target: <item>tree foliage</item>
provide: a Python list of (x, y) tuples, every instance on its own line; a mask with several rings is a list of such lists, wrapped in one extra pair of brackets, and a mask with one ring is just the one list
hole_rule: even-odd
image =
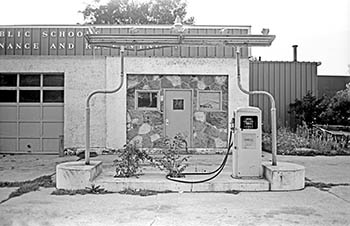
[(318, 124), (339, 125), (350, 126), (350, 83), (346, 85), (346, 89), (338, 91), (333, 97), (322, 96), (321, 98), (317, 98), (310, 92), (300, 100), (296, 99), (294, 104), (290, 104), (290, 113), (294, 113), (296, 118), (297, 124), (301, 125), (304, 121), (307, 125)]
[(89, 24), (173, 24), (177, 15), (181, 18), (184, 24), (194, 24), (194, 17), (192, 17), (185, 19), (187, 13), (186, 9), (188, 4), (182, 0), (149, 0), (145, 2), (139, 2), (132, 0), (111, 0), (105, 4), (100, 4), (100, 0), (94, 0), (94, 3), (87, 5), (83, 11), (80, 11), (84, 16), (85, 21)]

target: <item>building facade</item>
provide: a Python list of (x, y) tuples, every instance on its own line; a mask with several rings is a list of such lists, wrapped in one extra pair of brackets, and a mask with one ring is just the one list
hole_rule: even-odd
[[(140, 52), (137, 47), (130, 48), (126, 51), (124, 84), (120, 91), (114, 94), (95, 96), (91, 102), (91, 147), (100, 150), (108, 148), (121, 148), (126, 142), (135, 141), (144, 148), (159, 148), (161, 138), (167, 136), (171, 137), (180, 132), (185, 136), (189, 147), (196, 151), (212, 152), (227, 147), (229, 122), (235, 108), (249, 105), (248, 96), (240, 92), (236, 83), (236, 61), (233, 47), (220, 46), (216, 47), (182, 47), (150, 48)], [(85, 118), (86, 98), (92, 91), (113, 89), (119, 85), (121, 65), (118, 49), (100, 47), (88, 45), (84, 37), (88, 29), (84, 26), (0, 26), (0, 153), (58, 153), (59, 136), (64, 136), (64, 148), (79, 147), (85, 146)], [(242, 83), (245, 88), (249, 86), (249, 49), (245, 48), (242, 52), (241, 67)], [(97, 31), (105, 33), (118, 33), (129, 32), (133, 28), (120, 26), (96, 26)], [(187, 31), (205, 34), (219, 33), (224, 27), (193, 26)], [(225, 27), (225, 32), (236, 34), (250, 34), (250, 26)], [(145, 28), (147, 32), (167, 32), (160, 26)]]

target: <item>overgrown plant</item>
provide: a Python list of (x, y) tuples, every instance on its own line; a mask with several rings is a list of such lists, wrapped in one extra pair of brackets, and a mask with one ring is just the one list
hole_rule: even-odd
[(294, 115), (296, 121), (296, 125), (300, 125), (304, 122), (305, 122), (309, 125), (315, 124), (320, 122), (322, 121), (321, 114), (321, 113), (326, 111), (327, 107), (328, 107), (329, 99), (327, 96), (322, 96), (321, 98), (317, 98), (309, 91), (302, 99), (302, 100), (297, 99), (296, 98), (295, 103), (290, 104), (290, 110), (287, 112)]
[(135, 142), (133, 143), (128, 143), (124, 145), (123, 149), (119, 150), (118, 154), (118, 158), (114, 160), (114, 165), (116, 168), (116, 173), (115, 177), (131, 177), (140, 175), (142, 172), (141, 168), (141, 164), (146, 160), (148, 160), (152, 161), (152, 159), (146, 152), (146, 151), (141, 149), (137, 147), (137, 143)]
[[(349, 155), (350, 151), (347, 144), (348, 141), (345, 139), (337, 139), (333, 136), (321, 131), (314, 127), (308, 127), (306, 123), (301, 124), (303, 125), (298, 126), (295, 132), (293, 132), (287, 128), (279, 128), (277, 138), (277, 148), (278, 154), (287, 155)], [(271, 150), (271, 138), (269, 134), (264, 134), (262, 139), (263, 145), (264, 150), (269, 151)]]
[(163, 138), (164, 148), (162, 151), (162, 156), (153, 160), (152, 163), (161, 170), (167, 171), (167, 175), (171, 177), (179, 178), (180, 177), (184, 177), (182, 173), (187, 167), (189, 165), (186, 163), (190, 157), (191, 156), (184, 156), (180, 155), (180, 150), (185, 149), (187, 152), (187, 143), (185, 138), (182, 134), (178, 134), (171, 138)]
[(310, 91), (300, 100), (296, 99), (294, 103), (290, 104), (290, 108), (289, 112), (295, 116), (296, 122), (297, 125), (301, 125), (305, 122), (309, 127), (315, 124), (340, 125), (346, 126), (350, 126), (350, 82), (344, 90), (339, 91), (332, 97), (323, 96), (317, 99)]

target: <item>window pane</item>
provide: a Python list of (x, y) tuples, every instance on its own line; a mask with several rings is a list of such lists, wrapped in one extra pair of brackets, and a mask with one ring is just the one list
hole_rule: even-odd
[(46, 103), (54, 103), (52, 102), (58, 103), (56, 102), (63, 103), (64, 101), (64, 91), (62, 90), (44, 90), (43, 93), (43, 102)]
[(0, 74), (0, 86), (5, 86), (16, 87), (17, 85), (17, 75), (15, 74)]
[(158, 93), (156, 92), (138, 92), (138, 107), (141, 108), (157, 108), (157, 99)]
[(19, 97), (19, 102), (32, 102), (36, 103), (40, 102), (40, 91), (38, 90), (20, 90)]
[(184, 110), (184, 99), (173, 99), (173, 110)]
[(20, 75), (20, 86), (40, 86), (40, 75)]
[(52, 75), (44, 75), (43, 78), (43, 86), (47, 86), (56, 87), (58, 86), (63, 87), (64, 85), (64, 78), (63, 74), (54, 74)]
[(219, 92), (200, 92), (199, 95), (199, 106), (200, 110), (206, 111), (221, 110), (220, 107), (221, 103), (221, 93)]
[(16, 103), (16, 90), (0, 90), (0, 102), (4, 102), (8, 103), (13, 102), (11, 103)]

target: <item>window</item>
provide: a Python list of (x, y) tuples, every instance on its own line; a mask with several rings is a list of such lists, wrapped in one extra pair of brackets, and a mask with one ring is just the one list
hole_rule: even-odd
[(40, 84), (40, 74), (30, 75), (32, 74), (25, 75), (27, 74), (23, 74), (21, 75), (20, 76), (20, 86), (38, 86), (39, 88)]
[(173, 110), (184, 110), (184, 99), (173, 99)]
[(0, 74), (0, 86), (5, 87), (16, 87), (17, 85), (17, 74)]
[(137, 90), (136, 93), (136, 105), (138, 109), (151, 110), (158, 110), (159, 108), (159, 91), (145, 91)]
[(46, 103), (63, 103), (64, 101), (64, 91), (62, 90), (44, 90), (43, 93), (43, 102)]
[(40, 101), (40, 90), (20, 90), (19, 97), (19, 102), (28, 103), (39, 103)]
[(49, 103), (47, 104), (56, 103), (64, 103), (64, 73), (0, 73), (0, 104), (7, 103)]
[(16, 98), (17, 94), (16, 96), (16, 90), (0, 90), (0, 102), (3, 103), (15, 103), (17, 102)]
[(45, 75), (44, 73), (43, 80), (43, 86), (54, 87), (63, 87), (64, 85), (64, 78), (63, 74), (53, 74)]
[(205, 90), (202, 90), (198, 91), (198, 106), (199, 110), (204, 111), (221, 111), (222, 101), (222, 95), (221, 91)]

